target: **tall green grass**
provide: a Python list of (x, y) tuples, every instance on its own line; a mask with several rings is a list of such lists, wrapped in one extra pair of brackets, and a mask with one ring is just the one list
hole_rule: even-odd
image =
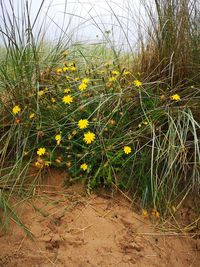
[(142, 70), (149, 75), (150, 73), (154, 80), (163, 78), (169, 82), (173, 86), (182, 82), (187, 83), (193, 81), (199, 81), (199, 59), (200, 49), (199, 45), (200, 37), (200, 9), (199, 2), (194, 0), (174, 0), (170, 1), (164, 0), (156, 0), (152, 2), (148, 1), (142, 1), (144, 7), (149, 21), (149, 26), (147, 30), (147, 36), (145, 36), (146, 42), (141, 44), (141, 62)]

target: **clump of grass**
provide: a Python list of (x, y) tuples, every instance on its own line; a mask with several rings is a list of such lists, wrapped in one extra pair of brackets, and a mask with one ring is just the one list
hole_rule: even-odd
[(151, 3), (146, 1), (142, 1), (144, 7), (149, 20), (149, 27), (147, 33), (147, 42), (141, 44), (141, 66), (144, 73), (151, 76), (154, 80), (159, 79), (163, 79), (169, 82), (172, 86), (180, 82), (188, 82), (192, 80), (200, 81), (197, 75), (199, 68), (199, 63), (200, 47), (199, 49), (200, 31), (199, 25), (200, 17), (200, 9), (198, 1), (188, 0), (175, 0), (171, 1), (163, 0), (156, 0)]

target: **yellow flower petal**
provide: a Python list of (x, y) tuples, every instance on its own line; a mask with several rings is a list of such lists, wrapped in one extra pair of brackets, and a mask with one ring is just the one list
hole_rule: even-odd
[(80, 129), (84, 129), (88, 127), (89, 123), (87, 119), (82, 119), (78, 121), (78, 126)]
[(95, 139), (95, 134), (89, 131), (88, 132), (84, 134), (84, 138), (83, 139), (86, 144), (91, 144)]
[(125, 154), (130, 154), (132, 150), (130, 146), (124, 146), (124, 148), (123, 149)]
[(46, 149), (44, 148), (39, 148), (37, 151), (37, 155), (41, 156), (45, 154), (46, 153)]

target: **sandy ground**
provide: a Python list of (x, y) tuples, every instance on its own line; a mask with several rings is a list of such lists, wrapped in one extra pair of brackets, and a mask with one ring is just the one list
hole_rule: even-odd
[(60, 186), (63, 182), (63, 173), (55, 174), (51, 173), (47, 178), (49, 186), (43, 187), (34, 200), (29, 203), (22, 204), (19, 211), (22, 219), (30, 229), (34, 238), (32, 240), (12, 221), (9, 233), (0, 232), (0, 267), (40, 267), (54, 266), (63, 267), (94, 267), (98, 266), (107, 267), (126, 267), (130, 266), (143, 267), (165, 267), (200, 267), (200, 241), (199, 236), (192, 239), (190, 235), (182, 234), (168, 233), (155, 230), (155, 224), (135, 213), (131, 207), (130, 203), (121, 195), (113, 197), (109, 196), (100, 196), (95, 194), (88, 196), (82, 186), (78, 184), (71, 186), (65, 190)]

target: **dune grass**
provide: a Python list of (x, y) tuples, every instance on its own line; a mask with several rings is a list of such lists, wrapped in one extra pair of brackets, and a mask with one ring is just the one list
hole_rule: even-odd
[(73, 181), (84, 179), (89, 192), (98, 186), (112, 187), (113, 183), (120, 189), (141, 200), (141, 208), (146, 209), (152, 208), (164, 216), (171, 210), (174, 203), (190, 192), (198, 192), (200, 184), (200, 159), (199, 136), (200, 131), (199, 112), (200, 97), (199, 88), (200, 51), (199, 42), (199, 7), (197, 1), (168, 1), (162, 0), (154, 2), (155, 9), (143, 2), (149, 21), (145, 36), (139, 38), (140, 50), (133, 55), (128, 52), (118, 53), (117, 47), (108, 48), (108, 43), (88, 45), (72, 45), (65, 35), (66, 29), (62, 29), (61, 34), (56, 43), (46, 43), (42, 26), (35, 36), (34, 29), (42, 7), (43, 1), (34, 21), (30, 20), (30, 9), (27, 3), (22, 7), (23, 13), (22, 21), (16, 20), (17, 14), (10, 14), (1, 0), (2, 19), (3, 23), (0, 29), (0, 33), (4, 44), (1, 49), (0, 82), (0, 107), (1, 111), (0, 132), (0, 177), (1, 207), (4, 215), (1, 224), (7, 225), (7, 214), (9, 214), (21, 223), (14, 211), (7, 213), (7, 209), (12, 210), (11, 201), (14, 194), (22, 197), (33, 194), (35, 186), (39, 184), (37, 179), (30, 178), (30, 169), (36, 170), (41, 176), (46, 168), (64, 168)]

